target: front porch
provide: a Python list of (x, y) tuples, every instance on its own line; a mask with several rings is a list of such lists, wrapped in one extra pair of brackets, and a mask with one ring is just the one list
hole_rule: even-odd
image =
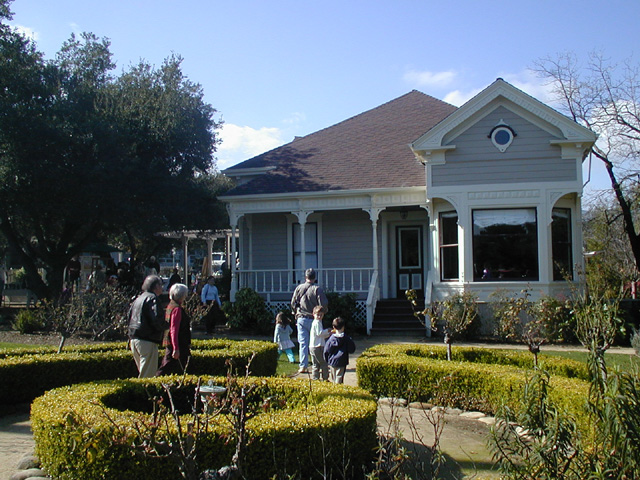
[[(316, 268), (318, 283), (327, 292), (332, 292), (340, 294), (356, 294), (357, 311), (355, 315), (356, 325), (366, 328), (368, 334), (372, 327), (376, 304), (379, 299), (378, 274), (373, 268)], [(304, 282), (304, 271), (295, 269), (267, 270), (254, 270), (238, 269), (233, 272), (231, 292), (234, 298), (237, 291), (243, 288), (251, 288), (263, 297), (267, 305), (274, 315), (279, 311), (285, 308), (290, 308), (290, 302), (292, 293), (298, 284)]]
[(236, 246), (235, 235), (231, 234), (232, 250), (237, 250), (240, 259), (239, 266), (232, 265), (231, 300), (239, 289), (248, 287), (260, 294), (274, 313), (289, 304), (292, 293), (297, 285), (304, 281), (304, 269), (312, 267), (318, 272), (318, 283), (325, 291), (340, 294), (355, 294), (358, 305), (358, 322), (370, 334), (377, 301), (388, 298), (404, 298), (404, 290), (414, 288), (424, 294), (430, 268), (429, 225), (429, 211), (422, 188), (412, 192), (399, 195), (359, 195), (350, 198), (336, 192), (333, 200), (309, 198), (293, 202), (282, 200), (282, 211), (273, 211), (278, 202), (270, 202), (267, 211), (260, 211), (266, 206), (260, 202), (244, 202), (229, 209), (232, 232), (238, 231)]

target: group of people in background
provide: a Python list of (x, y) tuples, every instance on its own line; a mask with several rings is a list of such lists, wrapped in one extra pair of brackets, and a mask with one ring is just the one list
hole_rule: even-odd
[[(163, 282), (160, 276), (153, 274), (146, 277), (142, 285), (142, 292), (134, 301), (129, 312), (128, 334), (132, 353), (141, 378), (176, 373), (184, 373), (189, 359), (191, 339), (191, 318), (183, 306), (189, 292), (187, 285), (179, 282), (169, 284), (169, 303), (163, 314), (158, 300), (163, 291)], [(201, 305), (209, 307), (204, 317), (207, 333), (212, 333), (218, 317), (221, 313), (221, 302), (214, 277), (210, 277), (201, 292)], [(160, 366), (158, 366), (158, 344), (164, 345), (165, 353)]]
[[(155, 256), (151, 256), (144, 262), (133, 262), (121, 261), (116, 263), (112, 257), (95, 259), (92, 269), (85, 282), (81, 284), (82, 265), (78, 256), (74, 256), (66, 265), (65, 282), (68, 289), (72, 292), (80, 291), (81, 286), (88, 291), (98, 290), (106, 286), (139, 289), (145, 278), (151, 275), (160, 275), (160, 265)], [(171, 275), (169, 289), (172, 284), (182, 282), (177, 270), (175, 268), (172, 277)]]
[[(130, 340), (130, 347), (141, 378), (174, 373), (183, 373), (186, 369), (190, 353), (191, 335), (191, 320), (183, 305), (189, 293), (188, 287), (181, 283), (173, 283), (169, 290), (169, 303), (163, 315), (158, 300), (163, 291), (163, 281), (158, 275), (153, 274), (146, 277), (142, 285), (142, 292), (135, 300), (130, 308), (128, 333)], [(331, 328), (324, 328), (323, 319), (328, 310), (328, 300), (324, 292), (316, 283), (316, 272), (310, 268), (305, 273), (305, 282), (297, 287), (292, 297), (291, 306), (295, 315), (299, 348), (299, 374), (310, 373), (312, 379), (344, 383), (344, 377), (350, 354), (355, 352), (355, 344), (352, 338), (345, 334), (345, 321), (340, 317), (333, 318)], [(285, 353), (291, 363), (295, 362), (294, 343), (291, 339), (293, 329), (286, 314), (281, 312), (276, 316), (274, 340), (278, 345), (278, 355)], [(201, 292), (201, 303), (210, 307), (204, 318), (207, 333), (212, 333), (221, 304), (214, 277), (209, 277)], [(158, 367), (158, 344), (165, 346), (164, 358)]]

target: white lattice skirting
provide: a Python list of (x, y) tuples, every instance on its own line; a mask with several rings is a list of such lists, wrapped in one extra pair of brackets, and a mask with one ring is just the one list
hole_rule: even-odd
[[(354, 315), (354, 320), (355, 326), (360, 327), (366, 328), (366, 308), (365, 301), (356, 301), (356, 311)], [(266, 302), (267, 307), (270, 311), (274, 317), (279, 312), (286, 309), (290, 309), (290, 304), (285, 301), (273, 301), (269, 302)]]

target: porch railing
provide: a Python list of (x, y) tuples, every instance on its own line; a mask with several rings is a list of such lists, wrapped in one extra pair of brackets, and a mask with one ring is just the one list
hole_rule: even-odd
[(378, 272), (376, 271), (373, 275), (371, 281), (368, 291), (366, 302), (366, 326), (367, 336), (371, 333), (372, 326), (375, 313), (376, 306), (380, 296), (380, 289), (378, 283)]
[[(304, 281), (304, 271), (284, 269), (277, 270), (237, 270), (238, 288), (248, 287), (261, 294), (291, 293), (296, 286)], [(373, 268), (325, 268), (317, 270), (318, 282), (325, 291), (331, 291), (339, 293), (368, 293), (374, 271)]]

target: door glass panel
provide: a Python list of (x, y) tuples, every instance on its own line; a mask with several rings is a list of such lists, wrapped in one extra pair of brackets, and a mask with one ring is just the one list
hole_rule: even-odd
[(400, 268), (421, 268), (420, 230), (419, 228), (403, 228), (399, 230), (400, 236)]

